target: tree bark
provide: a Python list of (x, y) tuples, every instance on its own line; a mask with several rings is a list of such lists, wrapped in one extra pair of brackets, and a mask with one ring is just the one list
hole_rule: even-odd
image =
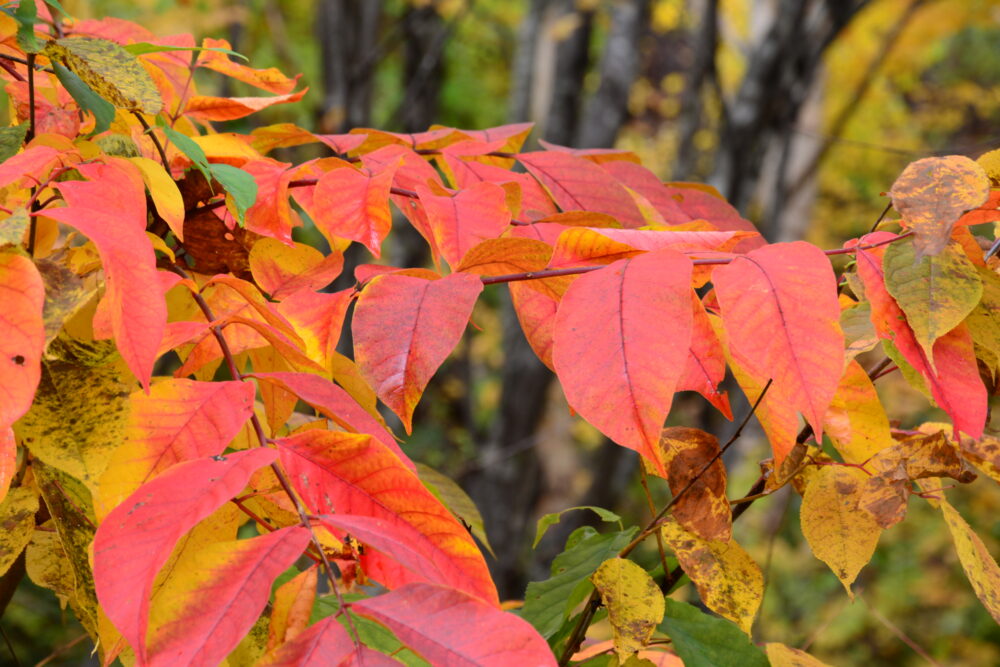
[(374, 78), (374, 70), (378, 63), (377, 50), (377, 36), (382, 0), (367, 0), (363, 2), (348, 0), (321, 0), (317, 14), (317, 38), (321, 46), (321, 78), (324, 94), (319, 114), (321, 131), (325, 133), (343, 132), (355, 127), (369, 126), (371, 118), (372, 86)]

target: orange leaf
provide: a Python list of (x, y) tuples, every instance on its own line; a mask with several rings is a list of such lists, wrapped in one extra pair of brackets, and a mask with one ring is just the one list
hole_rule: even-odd
[(484, 240), (497, 238), (509, 224), (512, 216), (506, 205), (505, 191), (497, 185), (488, 183), (478, 183), (460, 191), (453, 196), (435, 194), (426, 187), (418, 186), (416, 191), (423, 206), (435, 241), (435, 246), (451, 267), (457, 267), (469, 249)]
[(732, 248), (744, 234), (740, 232), (706, 232), (690, 231), (682, 232), (618, 229), (592, 229), (584, 227), (568, 228), (559, 234), (549, 267), (556, 268), (608, 263), (636, 255), (642, 252), (669, 248), (682, 253), (707, 252), (724, 252)]
[(533, 176), (539, 180), (552, 194), (553, 199), (564, 210), (584, 210), (605, 213), (613, 216), (626, 227), (640, 227), (647, 224), (633, 199), (622, 185), (599, 166), (588, 160), (568, 153), (555, 151), (541, 151), (519, 154), (517, 158)]
[(157, 573), (167, 560), (176, 542), (196, 524), (242, 490), (253, 472), (275, 460), (278, 453), (271, 449), (260, 448), (231, 454), (223, 458), (203, 458), (178, 464), (146, 484), (113, 510), (98, 527), (93, 544), (93, 572), (97, 597), (103, 611), (133, 648), (140, 663), (147, 663), (146, 631), (148, 626), (150, 593)]
[(288, 200), (288, 191), (293, 172), (290, 164), (268, 159), (247, 162), (242, 168), (254, 178), (258, 188), (256, 202), (246, 211), (246, 228), (253, 232), (276, 239), (289, 246), (293, 244), (291, 233), (292, 228), (301, 224), (294, 215)]
[(45, 299), (45, 290), (42, 278), (33, 262), (24, 256), (3, 252), (0, 256), (0, 371), (0, 431), (4, 432), (30, 408), (41, 374), (41, 359), (45, 343), (45, 335), (42, 311)]
[(407, 432), (411, 433), (413, 410), (431, 377), (459, 341), (483, 286), (479, 277), (458, 272), (435, 282), (401, 275), (383, 275), (372, 279), (361, 292), (355, 307), (352, 325), (355, 348), (355, 358), (363, 375), (375, 389), (378, 397), (400, 417)]
[[(330, 616), (319, 621), (305, 630), (302, 634), (283, 644), (275, 651), (267, 656), (259, 663), (259, 667), (327, 667), (333, 665), (355, 664), (348, 662), (355, 650), (355, 646), (351, 638), (335, 616)], [(357, 662), (366, 666), (379, 667), (378, 656), (390, 660), (385, 656), (374, 652), (366, 647), (361, 648), (367, 652), (375, 653), (371, 659), (366, 652), (363, 662)], [(398, 664), (395, 660), (391, 664)]]
[(527, 341), (542, 363), (554, 372), (552, 356), (553, 335), (558, 307), (558, 302), (539, 291), (534, 289), (525, 282), (515, 282), (509, 284), (510, 293), (515, 311)]
[[(436, 581), (452, 586), (497, 605), (497, 593), (484, 560), (468, 531), (427, 489), (414, 472), (408, 470), (388, 448), (370, 436), (319, 430), (310, 430), (277, 440), (281, 460), (298, 492), (309, 507), (319, 514), (356, 515), (382, 520), (388, 525), (412, 529), (403, 536), (407, 545), (437, 569), (414, 573), (403, 569), (393, 560), (367, 553), (363, 557), (368, 574), (391, 589), (413, 580), (424, 581), (429, 574)], [(335, 516), (329, 519), (336, 525)]]
[(76, 167), (89, 181), (65, 181), (57, 184), (67, 204), (65, 208), (43, 209), (42, 214), (75, 227), (93, 241), (101, 258), (106, 278), (106, 292), (104, 296), (110, 306), (111, 327), (119, 351), (133, 374), (147, 389), (166, 323), (167, 309), (161, 290), (152, 243), (145, 233), (146, 221), (145, 187), (140, 174), (126, 159), (108, 158), (109, 164), (81, 163)]
[(683, 373), (692, 332), (691, 279), (691, 261), (673, 250), (661, 250), (616, 262), (597, 271), (582, 275), (571, 285), (560, 303), (555, 325), (553, 362), (569, 403), (580, 415), (619, 444), (641, 453), (662, 476), (666, 475), (658, 448), (660, 432), (669, 411), (677, 383)]
[(306, 356), (325, 365), (335, 352), (339, 341), (346, 312), (354, 295), (354, 288), (347, 289), (332, 293), (305, 291), (298, 291), (287, 297), (276, 306), (278, 312), (295, 326), (297, 332), (304, 342)]
[(185, 111), (189, 115), (202, 121), (220, 121), (233, 120), (245, 117), (262, 109), (279, 104), (298, 102), (309, 89), (304, 89), (299, 92), (271, 97), (233, 97), (229, 98), (209, 96), (195, 95), (188, 100)]
[(151, 633), (149, 644), (149, 666), (154, 667), (168, 667), (172, 665), (218, 664), (236, 647), (253, 626), (267, 604), (273, 581), (301, 555), (310, 539), (309, 530), (300, 526), (281, 529), (248, 539), (222, 542), (203, 547), (197, 558), (199, 566), (193, 580), (174, 594), (168, 602), (175, 615)]
[[(844, 338), (839, 323), (840, 310), (835, 276), (828, 260), (819, 248), (804, 242), (765, 246), (716, 269), (713, 276), (731, 355), (756, 379), (773, 379), (767, 394), (777, 397), (805, 416), (819, 441), (822, 435), (823, 420), (844, 370)], [(785, 453), (775, 451), (776, 461), (779, 465)]]
[[(217, 51), (203, 50), (199, 55), (197, 66), (213, 70), (229, 77), (275, 94), (283, 95), (293, 92), (300, 75), (293, 78), (288, 77), (275, 68), (255, 69), (232, 60), (227, 54)], [(232, 49), (227, 40), (206, 38), (202, 41), (205, 49), (213, 48)]]
[(391, 229), (391, 217), (388, 200), (395, 172), (394, 168), (390, 167), (371, 174), (352, 168), (345, 167), (332, 170), (321, 176), (315, 188), (311, 212), (316, 225), (328, 238), (341, 237), (362, 243), (378, 258), (381, 244)]
[(510, 613), (501, 611), (461, 592), (429, 584), (411, 584), (398, 590), (354, 603), (353, 610), (386, 626), (405, 644), (433, 664), (476, 665), (487, 667), (506, 667), (510, 665), (554, 666), (556, 661), (547, 643), (528, 622)]
[(504, 237), (493, 239), (488, 239), (470, 248), (455, 271), (460, 272), (468, 272), (486, 276), (542, 270), (548, 263), (552, 253), (552, 248), (543, 242), (526, 238)]
[(273, 239), (264, 238), (257, 241), (250, 250), (249, 257), (250, 269), (256, 283), (274, 299), (279, 300), (298, 291), (307, 290), (320, 290), (337, 278), (343, 268), (343, 255), (335, 250), (325, 257), (321, 252), (305, 244), (295, 243), (290, 247)]
[(307, 626), (315, 600), (318, 580), (318, 566), (313, 566), (297, 575), (278, 588), (275, 593), (269, 628), (268, 651), (301, 634)]

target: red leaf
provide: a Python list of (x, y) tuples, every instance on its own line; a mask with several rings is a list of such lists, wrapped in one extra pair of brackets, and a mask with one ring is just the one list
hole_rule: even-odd
[(34, 263), (24, 256), (3, 252), (0, 256), (0, 362), (0, 431), (4, 431), (28, 411), (31, 405), (40, 379), (41, 369), (41, 359), (45, 342), (45, 334), (42, 313), (45, 297), (44, 283)]
[(306, 402), (343, 428), (351, 432), (371, 435), (377, 439), (401, 459), (407, 467), (415, 472), (416, 468), (407, 455), (401, 450), (393, 437), (383, 425), (367, 412), (344, 390), (329, 380), (319, 376), (307, 373), (273, 372), (275, 373), (254, 373), (249, 376), (277, 384)]
[(643, 252), (669, 248), (682, 253), (713, 253), (730, 251), (746, 233), (741, 232), (677, 231), (678, 232), (625, 229), (593, 229), (585, 227), (574, 227), (564, 230), (558, 237), (550, 264), (551, 268), (610, 263)]
[(455, 183), (459, 188), (467, 188), (478, 182), (488, 182), (500, 185), (507, 183), (517, 183), (521, 189), (521, 215), (529, 219), (533, 219), (556, 213), (556, 207), (552, 200), (535, 179), (528, 174), (518, 173), (490, 164), (485, 164), (478, 161), (461, 159), (445, 151), (443, 156), (446, 164), (450, 169)]
[(312, 213), (315, 224), (330, 237), (341, 237), (362, 243), (378, 258), (381, 244), (391, 229), (391, 217), (388, 200), (396, 168), (389, 166), (373, 174), (348, 167), (333, 169), (320, 177), (314, 192)]
[(110, 304), (111, 326), (118, 349), (132, 373), (147, 389), (166, 323), (167, 309), (160, 289), (153, 246), (145, 231), (146, 221), (145, 189), (141, 176), (135, 168), (124, 159), (108, 158), (109, 164), (81, 163), (76, 167), (89, 181), (65, 181), (57, 184), (67, 204), (66, 208), (45, 209), (39, 213), (75, 227), (93, 241), (101, 258), (106, 278), (106, 292), (103, 298)]
[(456, 591), (428, 584), (411, 584), (393, 592), (353, 603), (352, 610), (386, 625), (405, 644), (433, 664), (506, 667), (512, 665), (555, 665), (556, 661), (547, 643), (527, 621)]
[(533, 176), (546, 186), (562, 210), (582, 210), (606, 213), (615, 217), (626, 227), (640, 227), (647, 224), (633, 199), (621, 184), (599, 166), (586, 159), (562, 152), (549, 151), (518, 154), (518, 159)]
[(290, 164), (267, 159), (248, 162), (241, 167), (253, 177), (257, 185), (257, 198), (246, 214), (246, 228), (258, 234), (276, 239), (289, 246), (293, 244), (291, 233), (292, 228), (301, 224), (293, 214), (288, 199), (290, 182), (294, 172)]
[(732, 420), (733, 416), (726, 391), (719, 392), (717, 388), (725, 377), (726, 363), (724, 351), (715, 333), (701, 300), (694, 293), (692, 297), (693, 313), (693, 325), (690, 349), (684, 372), (677, 385), (677, 391), (697, 391), (722, 413), (727, 419)]
[(294, 526), (249, 539), (217, 543), (204, 548), (199, 557), (199, 570), (195, 586), (170, 601), (177, 612), (169, 621), (157, 628), (149, 642), (149, 665), (167, 667), (175, 665), (217, 665), (233, 650), (252, 627), (267, 603), (272, 583), (284, 571), (291, 566), (302, 553), (310, 539), (309, 530), (300, 526)]
[(262, 662), (258, 663), (258, 667), (328, 667), (338, 665), (355, 651), (355, 646), (351, 638), (336, 617), (330, 616), (319, 621), (291, 640), (280, 646), (273, 654), (266, 657)]
[(558, 302), (522, 281), (509, 284), (513, 305), (525, 336), (529, 344), (538, 357), (549, 369), (554, 371), (552, 356), (553, 335), (558, 307)]
[(691, 215), (687, 214), (681, 206), (679, 200), (673, 196), (670, 191), (653, 172), (640, 164), (624, 160), (615, 160), (601, 163), (601, 167), (616, 178), (619, 182), (645, 197), (650, 203), (661, 215), (668, 224), (680, 224), (694, 219)]
[[(720, 304), (730, 352), (740, 365), (756, 378), (774, 380), (767, 392), (802, 413), (813, 428), (817, 441), (821, 440), (823, 419), (844, 371), (844, 339), (839, 323), (840, 308), (838, 303), (836, 279), (829, 261), (819, 248), (804, 242), (764, 246), (715, 270), (713, 279)], [(775, 451), (776, 463), (780, 464), (785, 452)]]
[[(970, 335), (964, 323), (935, 341), (932, 351), (936, 372), (907, 322), (904, 314), (886, 289), (882, 267), (882, 247), (871, 250), (860, 250), (856, 253), (858, 274), (865, 285), (865, 296), (871, 303), (871, 319), (879, 338), (891, 341), (903, 356), (925, 380), (935, 402), (951, 417), (956, 429), (976, 438), (981, 437), (988, 410), (986, 391), (979, 374)], [(845, 244), (848, 248), (863, 243), (876, 243), (890, 236), (887, 232), (877, 232)], [(939, 352), (947, 356), (943, 359), (938, 357)]]
[[(438, 566), (443, 580), (447, 583), (496, 604), (497, 593), (484, 560), (468, 531), (425, 487), (415, 473), (403, 466), (398, 458), (382, 444), (368, 436), (319, 430), (310, 430), (277, 440), (282, 462), (298, 492), (316, 513), (358, 515), (376, 518), (391, 526), (406, 524), (414, 530), (402, 537), (411, 541), (408, 546)], [(425, 578), (403, 570), (391, 560), (369, 559), (374, 568), (369, 574), (390, 588)]]
[(95, 589), (102, 609), (135, 651), (141, 664), (147, 660), (145, 639), (149, 616), (149, 600), (154, 578), (169, 556), (178, 539), (194, 526), (243, 489), (253, 472), (277, 459), (277, 451), (261, 448), (230, 454), (223, 459), (207, 458), (180, 463), (141, 487), (108, 515), (98, 528), (93, 543)]
[(658, 442), (678, 381), (683, 374), (692, 332), (691, 279), (692, 266), (689, 259), (672, 250), (661, 250), (613, 263), (597, 271), (582, 275), (571, 285), (560, 303), (555, 325), (553, 361), (570, 405), (584, 418), (620, 445), (636, 450), (653, 464), (661, 476), (666, 476), (659, 454)]
[(47, 177), (50, 171), (60, 163), (62, 154), (53, 147), (41, 144), (28, 147), (22, 152), (10, 157), (0, 165), (0, 187), (5, 187), (15, 182), (20, 187), (30, 184), (35, 184), (40, 179)]
[(418, 186), (417, 191), (424, 208), (435, 242), (435, 246), (451, 267), (458, 267), (469, 249), (482, 241), (499, 237), (510, 222), (511, 216), (506, 204), (506, 194), (500, 186), (488, 183), (478, 183), (451, 196), (434, 194), (426, 187)]
[(114, 451), (99, 485), (101, 506), (109, 510), (155, 475), (178, 463), (192, 459), (221, 454), (253, 413), (254, 389), (252, 383), (235, 381), (223, 382), (200, 382), (184, 379), (167, 379), (153, 385), (148, 395), (136, 391), (130, 398), (130, 410), (125, 442)]
[(412, 432), (412, 412), (431, 377), (459, 341), (483, 286), (478, 276), (458, 273), (433, 281), (399, 275), (382, 275), (371, 280), (361, 293), (355, 307), (352, 324), (356, 362), (381, 400), (401, 418), (407, 432)]
[(324, 363), (334, 354), (341, 335), (343, 323), (347, 309), (353, 299), (354, 288), (347, 289), (332, 293), (305, 291), (298, 291), (286, 297), (276, 307), (278, 312), (295, 326), (297, 332), (305, 345), (305, 351), (311, 359)]

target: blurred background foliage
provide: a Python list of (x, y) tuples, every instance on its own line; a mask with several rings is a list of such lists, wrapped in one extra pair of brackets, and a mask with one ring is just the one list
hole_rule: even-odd
[[(285, 121), (330, 133), (366, 126), (395, 131), (421, 131), (433, 123), (476, 129), (521, 121), (536, 122), (529, 149), (541, 138), (564, 145), (617, 147), (633, 151), (664, 180), (709, 181), (775, 242), (803, 238), (828, 248), (869, 230), (887, 204), (884, 193), (908, 162), (930, 155), (963, 154), (974, 158), (1000, 143), (1000, 2), (987, 0), (244, 0), (63, 0), (77, 19), (112, 16), (137, 22), (159, 35), (182, 33), (226, 39), (256, 67), (274, 66), (289, 74), (301, 73), (309, 92), (299, 105), (279, 106), (215, 129), (246, 132), (256, 126)], [(490, 561), (504, 597), (518, 598), (528, 580), (544, 578), (569, 531), (590, 517), (573, 512), (532, 552), (534, 522), (540, 514), (586, 503), (609, 506), (638, 524), (649, 516), (634, 457), (569, 415), (564, 398), (523, 341), (503, 290), (494, 289), (472, 317), (481, 330), (470, 335), (424, 395), (407, 451), (459, 481), (478, 502), (499, 561)], [(768, 588), (754, 638), (806, 648), (832, 665), (1000, 665), (1000, 630), (972, 594), (939, 513), (915, 497), (907, 520), (884, 534), (873, 561), (860, 576), (854, 603), (823, 564), (811, 555), (798, 526), (798, 496), (787, 489), (756, 504), (736, 526), (736, 537), (764, 567)], [(25, 584), (1, 623), (24, 665), (45, 659), (52, 647), (81, 640), (82, 630), (40, 590)], [(1000, 491), (987, 479), (948, 494), (996, 556), (1000, 535)], [(918, 394), (892, 374), (878, 383), (890, 416), (906, 428), (940, 415)], [(727, 459), (733, 497), (743, 495), (759, 475), (757, 462), (770, 454), (761, 434), (751, 431)], [(698, 426), (725, 438), (733, 426), (708, 411), (699, 397), (678, 397), (669, 423)], [(398, 264), (425, 261), (400, 228), (388, 261)], [(226, 95), (247, 94), (238, 83), (204, 72), (199, 89)], [(49, 664), (83, 664), (87, 641), (52, 656)], [(316, 147), (283, 151), (278, 158), (296, 162), (316, 156)], [(670, 492), (652, 480), (654, 499), (663, 504)], [(639, 558), (652, 568), (657, 558), (652, 544)], [(747, 411), (747, 401), (733, 397), (737, 418)], [(299, 240), (323, 244), (306, 226)], [(695, 601), (690, 585), (677, 594)], [(353, 262), (372, 261), (356, 252)]]

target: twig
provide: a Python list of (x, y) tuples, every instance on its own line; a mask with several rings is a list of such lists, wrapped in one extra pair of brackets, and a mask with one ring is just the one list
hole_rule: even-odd
[[(644, 465), (641, 461), (639, 466), (640, 476), (640, 482), (645, 494), (650, 511), (650, 515), (655, 517), (656, 513), (655, 505), (648, 484), (648, 476)], [(668, 567), (666, 559), (666, 555), (661, 534), (657, 531), (655, 534), (659, 554), (663, 568), (664, 573), (668, 572)]]
[(36, 664), (35, 667), (42, 667), (57, 658), (82, 641), (90, 636), (86, 633), (82, 633), (65, 644), (56, 648), (51, 654)]
[(856, 596), (861, 598), (872, 615), (898, 638), (915, 652), (922, 657), (928, 662), (936, 667), (942, 667), (942, 665), (932, 657), (918, 644), (868, 602), (859, 591)]
[(29, 100), (29, 127), (26, 136), (26, 142), (30, 142), (34, 138), (36, 126), (35, 101), (34, 68), (34, 63), (36, 56), (33, 52), (26, 55), (28, 68), (27, 73), (27, 80)]
[(0, 632), (10, 653), (16, 667), (20, 667), (21, 665), (20, 661), (8, 636), (6, 632), (0, 624)]
[(132, 111), (132, 113), (138, 120), (144, 129), (145, 134), (149, 136), (157, 149), (164, 167), (169, 175), (170, 168), (164, 147), (159, 140), (148, 123), (139, 111)]

